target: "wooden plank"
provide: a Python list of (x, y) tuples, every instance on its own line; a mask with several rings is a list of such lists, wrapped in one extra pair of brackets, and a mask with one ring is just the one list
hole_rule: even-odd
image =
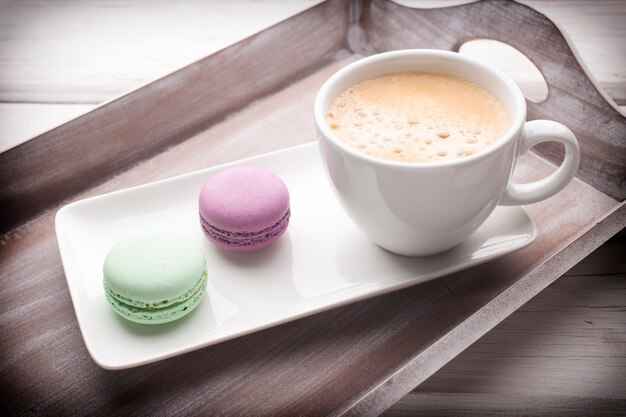
[(547, 0), (522, 0), (521, 2), (539, 11), (558, 24), (559, 28), (565, 31), (580, 55), (581, 61), (602, 87), (618, 104), (622, 105), (626, 104), (626, 72), (620, 69), (626, 69), (626, 43), (622, 40), (626, 39), (626, 25), (622, 22), (626, 21), (626, 3), (621, 0), (580, 1), (576, 0), (555, 1)]
[[(96, 110), (6, 152), (0, 154), (0, 198), (3, 208), (0, 212), (0, 232), (6, 231), (50, 206), (95, 184), (172, 145), (180, 142), (234, 111), (336, 58), (342, 49), (347, 27), (347, 11), (345, 2), (337, 0), (324, 3), (290, 19), (286, 22), (188, 66), (160, 80), (102, 106)], [(324, 34), (320, 39), (308, 36), (316, 31)], [(45, 171), (41, 167), (55, 167)]]
[(626, 410), (626, 322), (624, 313), (626, 309), (626, 239), (612, 239), (521, 308), (383, 414), (388, 417), (407, 415), (455, 415), (462, 416), (485, 415), (546, 415), (551, 411), (559, 415), (617, 415)]
[(30, 138), (43, 133), (50, 128), (54, 127), (67, 122), (93, 109), (96, 105), (84, 104), (50, 104), (28, 103), (0, 103), (0, 154), (6, 150), (23, 143), (25, 139)]
[[(29, 103), (53, 105), (58, 102), (66, 105), (88, 102), (95, 104), (110, 99), (237, 41), (312, 4), (311, 0), (292, 2), (281, 0), (264, 3), (248, 0), (221, 3), (192, 0), (163, 4), (156, 8), (145, 2), (118, 2), (112, 8), (110, 0), (92, 0), (88, 2), (50, 2), (42, 1), (6, 3), (0, 16), (0, 75), (0, 101), (18, 106)], [(582, 1), (543, 1), (531, 0), (523, 2), (552, 18), (569, 34), (585, 63), (600, 85), (618, 104), (626, 104), (626, 43), (618, 40), (626, 38), (626, 25), (621, 24), (626, 17), (626, 3), (620, 0)], [(478, 43), (462, 50), (494, 64), (513, 77), (528, 97), (542, 96), (542, 85), (519, 59), (498, 45)], [(10, 132), (0, 122), (0, 152), (23, 142), (68, 120), (42, 116), (35, 106), (32, 113), (8, 111)], [(441, 7), (465, 3), (467, 0), (404, 0), (399, 3), (415, 7)], [(75, 32), (61, 29), (71, 15)], [(108, 39), (103, 48), (94, 49), (90, 45), (101, 44), (103, 39)], [(0, 119), (5, 120), (4, 110), (0, 108)], [(162, 29), (166, 24), (168, 28), (166, 37)], [(142, 29), (136, 30), (137, 21)]]
[[(63, 103), (99, 103), (149, 82), (207, 55), (213, 53), (313, 5), (320, 0), (257, 2), (253, 0), (229, 2), (186, 0), (173, 2), (161, 2), (157, 8), (149, 1), (121, 1), (101, 0), (54, 2), (33, 0), (28, 2), (8, 2), (2, 5), (0, 22), (0, 102)], [(624, 44), (609, 40), (624, 37), (625, 27), (622, 23), (626, 18), (626, 7), (622, 0), (578, 1), (544, 1), (531, 0), (523, 2), (554, 19), (568, 32), (585, 62), (605, 90), (617, 100), (626, 100), (626, 53)], [(413, 7), (440, 7), (464, 3), (468, 0), (404, 0), (398, 2)]]
[(156, 8), (154, 2), (140, 1), (99, 0), (56, 2), (35, 0), (26, 2), (5, 2), (0, 8), (0, 153), (87, 112), (98, 104), (112, 99), (239, 41), (316, 4), (319, 0), (257, 2), (253, 0), (240, 0), (236, 2), (185, 0), (174, 2), (160, 2)]
[(448, 417), (452, 415), (456, 417), (490, 417), (522, 416), (597, 417), (608, 417), (623, 416), (626, 408), (626, 400), (620, 399), (560, 396), (556, 397), (525, 396), (514, 394), (509, 395), (495, 394), (434, 394), (410, 393), (400, 402), (381, 415), (385, 417)]
[(184, 0), (174, 2), (137, 0), (101, 0), (50, 2), (45, 0), (32, 0), (27, 2), (3, 2), (0, 19), (0, 102), (59, 103), (71, 104), (82, 103), (98, 104), (152, 81), (243, 39), (315, 5), (321, 0), (273, 0), (269, 2), (250, 0), (239, 0), (235, 2)]

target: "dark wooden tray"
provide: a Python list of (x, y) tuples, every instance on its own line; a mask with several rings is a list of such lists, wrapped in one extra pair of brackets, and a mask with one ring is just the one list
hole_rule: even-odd
[[(140, 414), (297, 415), (376, 414), (387, 408), (626, 225), (626, 119), (586, 74), (570, 45), (555, 25), (544, 16), (521, 4), (493, 0), (442, 9), (416, 10), (385, 1), (329, 0), (239, 43), (203, 59), (0, 155), (0, 306), (0, 353), (2, 410), (20, 414)], [(54, 238), (54, 214), (61, 205), (78, 199), (187, 172), (316, 139), (312, 118), (312, 100), (321, 83), (338, 68), (366, 54), (401, 48), (435, 48), (457, 50), (464, 41), (485, 37), (508, 43), (525, 53), (544, 75), (550, 91), (547, 100), (538, 104), (529, 102), (529, 119), (548, 118), (567, 124), (579, 138), (583, 154), (578, 178), (554, 198), (525, 208), (540, 232), (536, 242), (522, 251), (493, 262), (425, 284), (347, 306), (147, 366), (123, 371), (104, 371), (91, 360), (80, 337)], [(544, 146), (522, 158), (515, 174), (522, 180), (537, 179), (554, 169), (560, 150)]]

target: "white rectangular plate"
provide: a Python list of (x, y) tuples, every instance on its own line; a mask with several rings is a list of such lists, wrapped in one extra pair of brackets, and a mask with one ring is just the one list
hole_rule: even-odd
[[(421, 283), (472, 266), (517, 250), (531, 243), (536, 238), (536, 227), (520, 207), (498, 207), (485, 223), (463, 244), (441, 255), (425, 258), (411, 258), (394, 255), (369, 242), (346, 216), (332, 193), (321, 164), (317, 143), (312, 143), (76, 202), (63, 207), (56, 215), (56, 231), (63, 265), (79, 325), (86, 345), (95, 362), (106, 369), (120, 369), (150, 363), (342, 305)], [(119, 240), (135, 232), (154, 229), (168, 230), (191, 237), (201, 245), (207, 259), (209, 281), (206, 298), (194, 312), (175, 322), (159, 325), (142, 325), (129, 322), (116, 315), (105, 300), (102, 283), (102, 265), (108, 251)], [(202, 185), (211, 175), (225, 167), (244, 164), (264, 167), (278, 174), (285, 182), (290, 192), (292, 217), (287, 232), (271, 246), (258, 252), (245, 254), (222, 251), (205, 241), (199, 223), (197, 200)]]

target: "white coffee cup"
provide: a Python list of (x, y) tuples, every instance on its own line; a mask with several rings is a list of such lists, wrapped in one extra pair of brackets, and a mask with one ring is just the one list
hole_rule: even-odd
[[(579, 164), (580, 152), (576, 138), (568, 128), (557, 122), (544, 120), (526, 121), (526, 101), (518, 86), (505, 74), (496, 68), (477, 59), (449, 51), (417, 49), (387, 52), (367, 57), (348, 65), (337, 72), (326, 81), (317, 94), (314, 105), (314, 116), (319, 138), (322, 160), (335, 193), (348, 215), (367, 237), (380, 246), (394, 253), (410, 256), (426, 256), (446, 251), (461, 243), (481, 225), (498, 205), (518, 205), (534, 203), (546, 199), (563, 189), (574, 177)], [(485, 149), (465, 158), (429, 163), (413, 163), (392, 161), (370, 156), (344, 143), (334, 135), (326, 120), (328, 110), (335, 98), (347, 88), (367, 79), (397, 72), (433, 72), (456, 76), (481, 86), (492, 94), (503, 104), (511, 122), (510, 128), (502, 139)], [(548, 141), (561, 142), (565, 148), (565, 159), (556, 172), (541, 180), (527, 184), (512, 183), (511, 178), (516, 159), (537, 144)]]

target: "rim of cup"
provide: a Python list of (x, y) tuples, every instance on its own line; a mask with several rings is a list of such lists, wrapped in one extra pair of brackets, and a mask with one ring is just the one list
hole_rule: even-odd
[[(349, 64), (332, 75), (322, 86), (316, 96), (314, 103), (314, 117), (317, 127), (325, 137), (329, 139), (334, 145), (355, 158), (362, 159), (375, 164), (393, 167), (414, 169), (440, 167), (448, 167), (465, 164), (483, 159), (497, 152), (502, 148), (508, 146), (522, 127), (525, 121), (526, 109), (526, 101), (517, 84), (506, 74), (494, 66), (475, 58), (450, 51), (430, 49), (407, 49), (381, 53), (369, 56)], [(449, 160), (417, 163), (411, 162), (393, 161), (370, 155), (355, 149), (335, 136), (327, 122), (326, 117), (327, 110), (324, 106), (325, 99), (335, 84), (349, 77), (351, 73), (364, 67), (384, 61), (413, 58), (433, 57), (442, 57), (459, 61), (465, 65), (472, 66), (488, 73), (493, 77), (500, 79), (507, 87), (513, 97), (517, 108), (510, 123), (509, 128), (502, 138), (495, 143), (471, 155), (461, 158)], [(478, 85), (490, 92), (484, 85)], [(510, 116), (509, 110), (505, 105), (505, 109)]]

